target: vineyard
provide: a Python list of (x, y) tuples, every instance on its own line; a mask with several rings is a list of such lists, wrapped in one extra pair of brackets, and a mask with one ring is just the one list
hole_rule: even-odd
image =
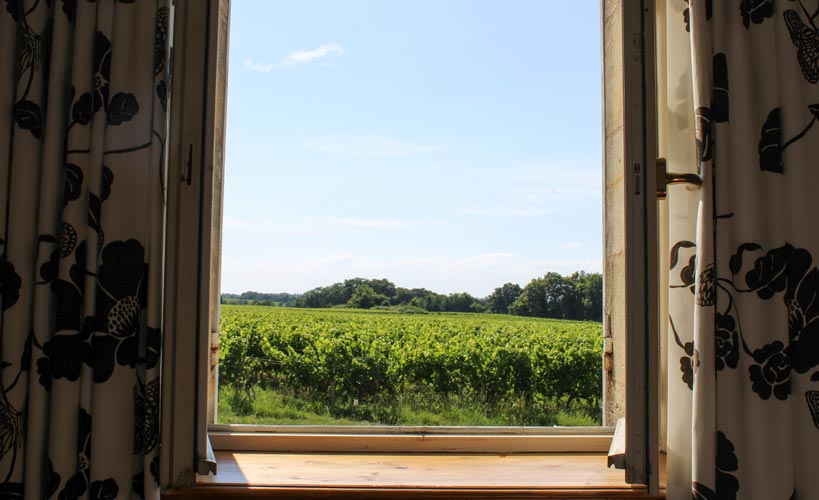
[[(222, 305), (220, 340), (220, 420), (268, 423), (374, 423), (394, 425), (549, 425), (570, 423), (595, 424), (600, 422), (602, 335), (600, 323), (543, 319), (490, 314), (404, 314), (393, 311), (334, 309), (305, 309)], [(577, 415), (577, 420), (560, 420), (559, 415)]]

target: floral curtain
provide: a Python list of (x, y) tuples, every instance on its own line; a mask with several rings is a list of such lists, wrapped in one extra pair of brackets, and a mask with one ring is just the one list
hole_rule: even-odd
[(167, 57), (169, 9), (167, 0), (6, 0), (0, 3), (0, 498), (158, 498), (158, 413), (164, 199), (164, 146), (167, 98)]
[(819, 84), (819, 0), (665, 1), (667, 47), (665, 129), (670, 169), (699, 172), (705, 183), (697, 193), (672, 186), (669, 196), (669, 333), (668, 498), (789, 500), (819, 499), (819, 477), (816, 454), (819, 447), (819, 198), (815, 195), (819, 180)]

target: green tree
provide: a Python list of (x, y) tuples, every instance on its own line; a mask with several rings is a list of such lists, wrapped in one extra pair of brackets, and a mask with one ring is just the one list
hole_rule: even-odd
[(377, 293), (375, 291), (372, 287), (366, 284), (359, 284), (355, 289), (347, 304), (350, 307), (364, 309), (368, 309), (378, 305), (389, 304), (389, 300), (385, 295)]
[(497, 288), (486, 299), (489, 310), (494, 313), (505, 314), (509, 314), (509, 307), (521, 296), (523, 289), (517, 284), (511, 283), (507, 283)]

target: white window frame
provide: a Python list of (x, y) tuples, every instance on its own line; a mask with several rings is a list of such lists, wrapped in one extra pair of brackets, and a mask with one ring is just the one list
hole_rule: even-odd
[[(227, 78), (227, 53), (230, 0), (175, 0), (170, 113), (168, 211), (166, 245), (162, 415), (161, 486), (167, 489), (194, 485), (196, 475), (216, 470), (211, 444), (215, 449), (269, 451), (327, 451), (594, 452), (608, 451), (612, 427), (576, 428), (343, 427), (289, 426), (214, 426), (215, 398), (207, 397), (217, 386), (215, 358), (218, 352), (219, 261), (221, 238), (223, 153)], [(654, 0), (614, 0), (622, 2), (622, 101), (624, 146), (621, 165), (607, 158), (605, 169), (621, 169), (625, 193), (622, 212), (623, 264), (623, 303), (627, 314), (623, 338), (625, 357), (625, 395), (613, 395), (624, 399), (626, 420), (624, 435), (626, 482), (647, 485), (650, 493), (659, 491), (658, 403), (659, 320), (656, 311), (657, 269), (656, 206), (655, 197), (656, 119), (654, 77)], [(615, 337), (607, 339), (607, 352)]]

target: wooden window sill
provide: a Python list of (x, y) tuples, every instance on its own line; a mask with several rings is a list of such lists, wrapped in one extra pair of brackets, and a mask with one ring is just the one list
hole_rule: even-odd
[(622, 470), (607, 469), (607, 455), (599, 453), (545, 454), (398, 454), (288, 453), (216, 452), (219, 474), (215, 476), (200, 477), (195, 487), (173, 491), (162, 496), (171, 500), (233, 498), (239, 497), (270, 498), (396, 499), (421, 498), (454, 499), (476, 498), (495, 499), (662, 499), (664, 495), (648, 496), (645, 487), (625, 484)]

